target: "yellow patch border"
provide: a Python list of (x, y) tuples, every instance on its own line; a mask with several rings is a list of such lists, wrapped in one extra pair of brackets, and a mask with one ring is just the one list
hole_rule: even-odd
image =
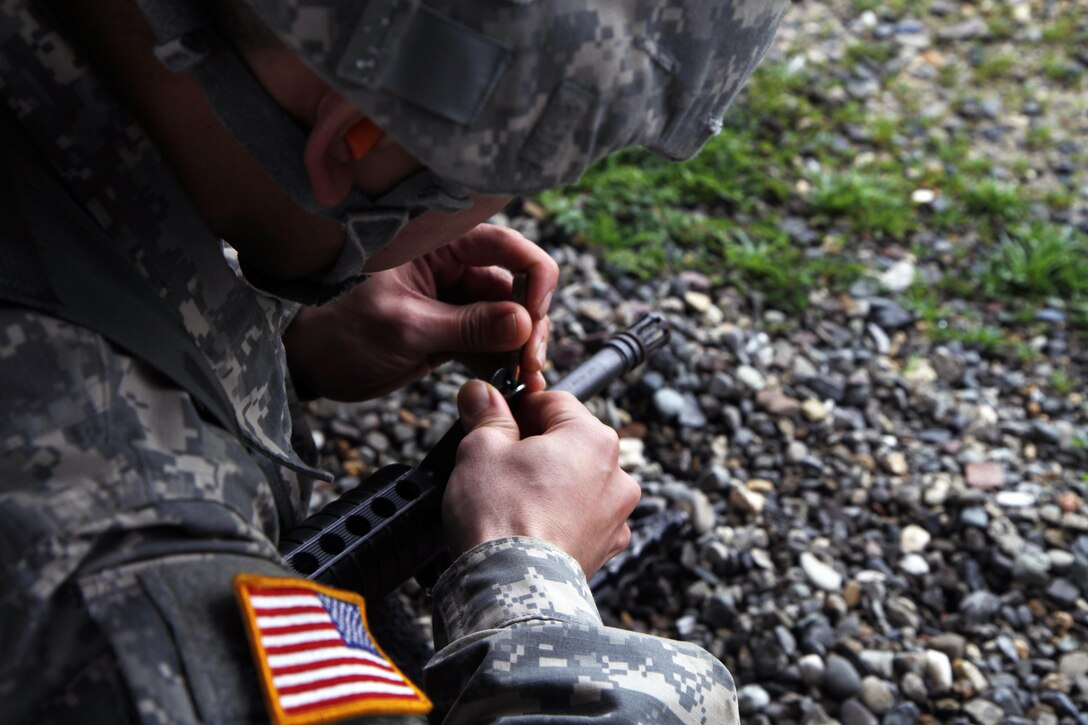
[[(240, 573), (233, 578), (233, 589), (242, 608), (246, 632), (258, 669), (267, 708), (275, 725), (308, 725), (333, 722), (344, 718), (362, 715), (426, 715), (432, 708), (432, 704), (425, 694), (406, 676), (386, 654), (372, 635), (367, 621), (365, 600), (356, 593), (326, 586), (304, 579), (277, 577)], [(379, 653), (418, 696), (418, 701), (407, 701), (403, 699), (375, 697), (362, 702), (334, 705), (297, 715), (288, 715), (280, 704), (265, 650), (261, 643), (256, 621), (256, 614), (249, 597), (249, 588), (303, 588), (335, 598), (348, 601), (358, 606), (362, 622), (372, 642)]]

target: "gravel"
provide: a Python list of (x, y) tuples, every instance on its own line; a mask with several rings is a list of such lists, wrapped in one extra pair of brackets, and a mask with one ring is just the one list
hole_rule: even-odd
[[(862, 238), (846, 240), (845, 252), (870, 272), (842, 296), (813, 289), (803, 314), (768, 309), (758, 292), (721, 285), (706, 271), (645, 282), (603, 264), (597, 252), (561, 239), (527, 205), (501, 220), (537, 235), (560, 264), (562, 280), (553, 305), (549, 379), (553, 383), (615, 330), (651, 309), (664, 310), (675, 330), (670, 345), (646, 364), (642, 377), (614, 385), (590, 410), (621, 433), (621, 463), (644, 489), (632, 523), (672, 514), (681, 522), (593, 585), (605, 623), (695, 642), (721, 659), (733, 673), (746, 720), (764, 723), (1088, 723), (1088, 467), (1088, 409), (1085, 392), (1088, 350), (1058, 299), (1039, 312), (1043, 332), (1023, 341), (1038, 357), (1002, 356), (937, 334), (896, 292), (908, 279), (935, 279), (933, 249), (952, 258), (961, 240), (919, 235), (904, 246)], [(922, 70), (936, 62), (977, 63), (997, 48), (990, 20), (1021, 7), (1040, 13), (1043, 3), (958, 4), (944, 1), (918, 17), (882, 6), (866, 13), (845, 5), (795, 2), (779, 43), (807, 63), (816, 55), (842, 61), (850, 45), (884, 36), (896, 50), (888, 60), (843, 71), (843, 98), (876, 110), (903, 76), (923, 113), (951, 103), (944, 88)], [(316, 485), (312, 504), (321, 506), (385, 464), (417, 463), (456, 417), (455, 393), (468, 376), (451, 364), (395, 396), (354, 406), (321, 401), (308, 406), (323, 463), (338, 479)], [(963, 89), (948, 121), (897, 128), (898, 135), (974, 133), (980, 148), (1007, 155), (1007, 142), (983, 137), (982, 129), (1021, 129), (1066, 102), (1061, 88), (1016, 101), (988, 97), (987, 89)], [(808, 227), (797, 208), (791, 234), (816, 255), (835, 245)], [(1061, 152), (1029, 157), (1040, 182), (1053, 179)], [(425, 619), (429, 605), (422, 588), (410, 583), (401, 590)], [(926, 215), (942, 201), (940, 188), (911, 202)], [(1082, 113), (1071, 131), (1088, 135), (1088, 118)]]

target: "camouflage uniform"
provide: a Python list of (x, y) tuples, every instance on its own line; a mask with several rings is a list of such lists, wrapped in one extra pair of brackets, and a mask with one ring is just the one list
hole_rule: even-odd
[[(0, 627), (0, 706), (5, 722), (258, 722), (267, 718), (229, 582), (237, 571), (289, 576), (272, 542), (304, 513), (308, 476), (327, 476), (303, 462), (291, 444), (290, 395), (281, 336), (296, 307), (251, 285), (225, 255), (142, 130), (110, 96), (41, 10), (28, 0), (7, 0), (0, 5), (0, 79), (3, 176), (0, 191), (0, 244), (58, 234), (123, 258), (182, 324), (231, 400), (239, 437), (208, 421), (207, 412), (150, 365), (107, 341), (102, 335), (14, 301), (0, 307)], [(559, 722), (593, 717), (612, 722), (725, 723), (738, 717), (732, 681), (722, 664), (697, 647), (603, 627), (580, 568), (568, 555), (543, 542), (516, 538), (489, 542), (462, 556), (436, 585), (435, 624), (439, 652), (428, 667), (426, 687), (436, 703), (436, 715), (454, 723), (549, 713)]]

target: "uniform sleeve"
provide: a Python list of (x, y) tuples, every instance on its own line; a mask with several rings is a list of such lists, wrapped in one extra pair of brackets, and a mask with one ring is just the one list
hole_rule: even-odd
[(148, 368), (118, 352), (92, 332), (33, 313), (0, 308), (0, 377), (6, 393), (0, 397), (0, 581), (0, 708), (5, 722), (97, 722), (128, 723), (259, 722), (267, 718), (231, 583), (236, 572), (283, 575), (273, 543), (278, 517), (267, 479), (239, 441), (200, 418), (190, 399)]
[(436, 653), (425, 673), (426, 688), (436, 706), (431, 721), (444, 723), (537, 722), (546, 716), (549, 723), (612, 722), (623, 723), (729, 724), (739, 722), (733, 679), (720, 661), (693, 645), (603, 626), (580, 566), (562, 550), (539, 540), (518, 537), (490, 541), (462, 555), (436, 584), (434, 618)]

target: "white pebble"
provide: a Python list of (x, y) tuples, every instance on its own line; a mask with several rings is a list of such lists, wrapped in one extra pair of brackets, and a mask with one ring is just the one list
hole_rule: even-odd
[(814, 555), (809, 552), (803, 552), (800, 556), (801, 567), (811, 583), (821, 590), (836, 592), (841, 591), (843, 582), (842, 576), (830, 566), (822, 562)]
[(910, 524), (901, 531), (900, 538), (900, 549), (905, 554), (922, 552), (931, 540), (931, 535), (926, 529), (914, 524)]
[(1033, 506), (1036, 501), (1035, 496), (1029, 493), (1018, 491), (1002, 491), (997, 493), (995, 498), (998, 505), (1008, 508), (1023, 508)]
[(911, 198), (914, 203), (920, 205), (927, 205), (933, 203), (936, 198), (935, 192), (929, 189), (919, 188), (912, 192)]

